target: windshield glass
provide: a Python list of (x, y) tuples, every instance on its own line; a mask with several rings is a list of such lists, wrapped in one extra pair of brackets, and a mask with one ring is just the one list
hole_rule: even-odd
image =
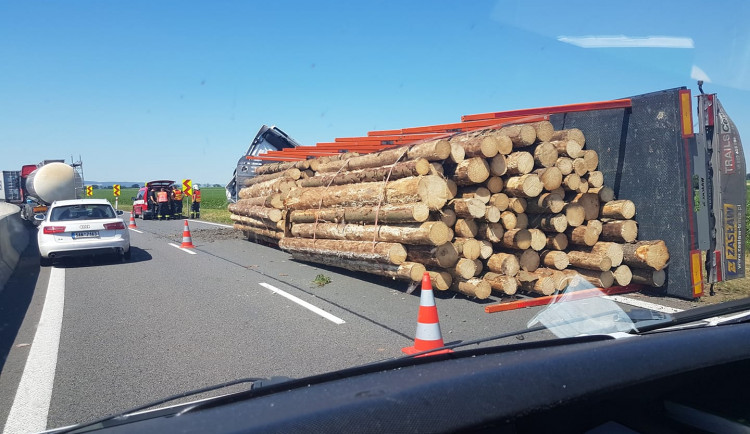
[[(49, 222), (121, 218), (128, 228), (114, 259), (95, 253), (64, 251), (59, 240), (38, 246), (46, 221), (30, 223), (27, 256), (22, 301), (0, 298), (0, 419), (23, 431), (61, 427), (110, 415), (182, 392), (248, 377), (301, 378), (470, 342), (469, 350), (588, 335), (638, 333), (698, 308), (748, 298), (746, 163), (750, 131), (750, 2), (648, 1), (613, 2), (539, 1), (217, 2), (213, 1), (33, 2), (10, 0), (0, 3), (0, 141), (4, 189), (16, 188), (21, 217), (31, 221), (49, 206)], [(85, 188), (62, 188), (64, 173), (31, 174), (51, 159), (77, 160)], [(47, 360), (37, 361), (32, 343), (41, 324), (54, 326)], [(110, 205), (54, 206), (45, 194), (76, 190), (60, 200), (107, 199)], [(42, 318), (45, 299), (59, 296), (57, 323)], [(44, 410), (29, 416), (21, 391), (44, 402)], [(247, 389), (245, 384), (182, 399), (185, 401)], [(95, 230), (73, 228), (92, 244), (103, 241)], [(46, 366), (45, 375), (24, 374), (25, 366)], [(47, 225), (49, 234), (67, 225)]]
[(110, 205), (94, 204), (88, 204), (84, 205), (74, 205), (58, 206), (53, 208), (50, 213), (50, 222), (77, 220), (108, 219), (115, 218), (116, 216), (114, 211)]

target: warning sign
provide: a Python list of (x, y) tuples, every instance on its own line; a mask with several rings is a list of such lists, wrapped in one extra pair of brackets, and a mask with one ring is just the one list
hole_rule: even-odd
[(121, 188), (119, 184), (114, 184), (113, 187), (113, 194), (115, 197), (119, 197)]
[(190, 179), (183, 179), (182, 182), (183, 190), (183, 194), (187, 196), (191, 196), (192, 194), (192, 184)]
[(90, 186), (86, 186), (86, 195), (89, 196), (93, 196), (93, 186), (89, 185)]

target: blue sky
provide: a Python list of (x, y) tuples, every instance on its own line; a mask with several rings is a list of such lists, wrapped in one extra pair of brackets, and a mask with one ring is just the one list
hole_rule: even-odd
[[(136, 181), (190, 178), (199, 183), (227, 183), (235, 165), (262, 124), (275, 125), (305, 145), (332, 140), (336, 137), (359, 136), (370, 130), (399, 128), (459, 121), (466, 114), (610, 99), (686, 85), (696, 93), (695, 71), (711, 80), (703, 89), (717, 94), (745, 137), (745, 153), (750, 143), (750, 32), (746, 25), (750, 7), (743, 1), (719, 2), (720, 7), (703, 1), (658, 2), (637, 0), (628, 2), (394, 1), (346, 2), (324, 1), (27, 1), (0, 1), (0, 170), (17, 170), (22, 165), (55, 158), (83, 157), (85, 178), (100, 181)], [(625, 36), (628, 41), (651, 36), (670, 37), (679, 42), (690, 41), (690, 48), (586, 48), (563, 41), (589, 36)]]

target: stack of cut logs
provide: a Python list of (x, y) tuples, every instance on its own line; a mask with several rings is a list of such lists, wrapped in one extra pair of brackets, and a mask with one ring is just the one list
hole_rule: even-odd
[(585, 137), (579, 129), (555, 130), (547, 121), (464, 133), (364, 155), (349, 153), (309, 160), (262, 165), (240, 192), (240, 201), (229, 206), (235, 226), (252, 239), (274, 243), (297, 259), (416, 282), (428, 271), (435, 289), (449, 289), (482, 299), (494, 292), (513, 294), (518, 290), (548, 295), (565, 288), (576, 274), (598, 287), (636, 283), (659, 287), (664, 284), (668, 252), (664, 241), (638, 241), (634, 204), (628, 200), (616, 200), (598, 168), (598, 153), (584, 149)]

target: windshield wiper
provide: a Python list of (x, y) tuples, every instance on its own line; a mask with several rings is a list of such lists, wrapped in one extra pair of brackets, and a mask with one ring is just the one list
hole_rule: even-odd
[(184, 392), (151, 402), (115, 415), (102, 418), (92, 422), (88, 422), (64, 428), (60, 430), (52, 431), (56, 434), (84, 432), (94, 429), (104, 428), (107, 422), (116, 421), (119, 423), (125, 422), (127, 419), (144, 410), (172, 401), (186, 397), (217, 390), (231, 386), (240, 384), (251, 383), (251, 388), (256, 387), (256, 383), (259, 383), (267, 379), (261, 378), (244, 378)]
[[(642, 333), (680, 325), (688, 324), (702, 321), (719, 316), (742, 312), (750, 310), (750, 297), (745, 299), (735, 300), (714, 305), (704, 306), (685, 311), (677, 312), (671, 314), (672, 319), (665, 322), (652, 324), (640, 327), (638, 331)], [(741, 322), (748, 319), (737, 318), (734, 322)], [(699, 324), (696, 326), (704, 326), (709, 324)]]

